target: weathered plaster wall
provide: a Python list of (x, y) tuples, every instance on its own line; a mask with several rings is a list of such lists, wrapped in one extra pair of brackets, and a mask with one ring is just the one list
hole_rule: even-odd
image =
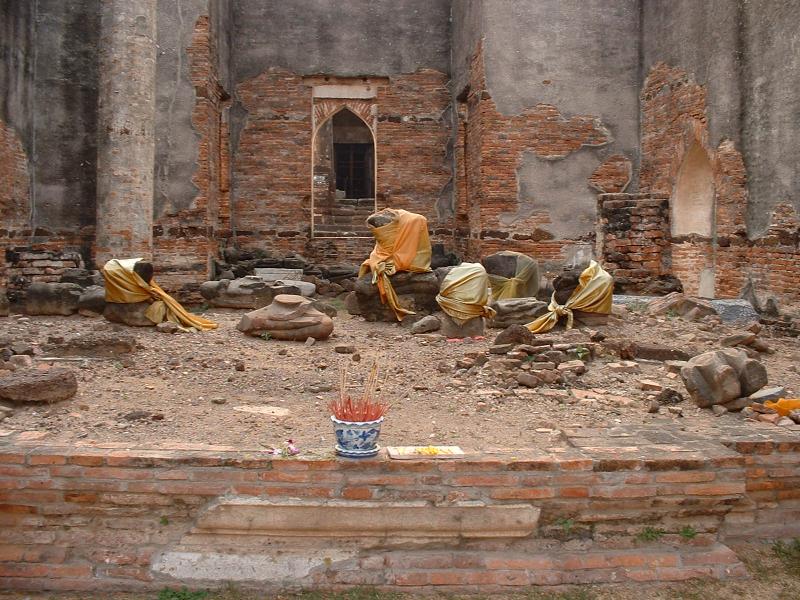
[(552, 220), (561, 222), (550, 230), (558, 238), (573, 239), (593, 231), (596, 214), (595, 192), (586, 183), (595, 169), (609, 157), (621, 154), (635, 163), (638, 135), (636, 114), (638, 105), (637, 67), (638, 61), (638, 2), (634, 0), (549, 0), (525, 3), (508, 0), (495, 0), (484, 5), (485, 37), (484, 55), (487, 87), (501, 114), (510, 116), (541, 103), (553, 105), (568, 118), (574, 115), (592, 115), (609, 131), (608, 143), (599, 148), (577, 152), (553, 164), (529, 156), (519, 165), (519, 213), (558, 205), (560, 214), (578, 215), (576, 219), (561, 220), (557, 214)]
[(225, 86), (229, 78), (228, 60), (229, 54), (230, 3), (219, 0), (182, 0), (178, 2), (159, 2), (159, 41), (157, 117), (159, 123), (155, 165), (156, 185), (154, 208), (154, 251), (159, 280), (186, 294), (196, 292), (197, 285), (211, 277), (211, 266), (216, 255), (221, 213), (224, 230), (229, 227), (227, 187), (229, 165), (227, 159), (228, 132), (224, 127), (227, 92)]
[(771, 214), (781, 204), (793, 204), (796, 214), (800, 215), (800, 118), (800, 8), (800, 0), (760, 0), (742, 2), (744, 80), (745, 86), (742, 91), (744, 106), (743, 135), (743, 151), (747, 168), (750, 199), (747, 214), (748, 234), (752, 237), (766, 235), (769, 226), (778, 222)]
[(800, 31), (796, 28), (800, 18), (800, 0), (711, 0), (704, 2), (689, 0), (652, 0), (643, 3), (643, 71), (644, 77), (656, 63), (662, 62), (687, 71), (694, 80), (706, 88), (709, 145), (716, 148), (723, 139), (730, 139), (744, 157), (748, 181), (747, 231), (750, 239), (766, 234), (773, 209), (781, 203), (791, 203), (800, 212), (800, 189), (796, 169), (800, 156), (800, 125), (796, 117), (800, 108), (800, 96), (797, 91), (800, 80)]
[(0, 135), (2, 139), (2, 182), (3, 226), (0, 235), (3, 246), (44, 245), (54, 248), (81, 248), (88, 257), (95, 212), (97, 69), (97, 44), (99, 33), (99, 6), (97, 0), (18, 2), (8, 0), (0, 3)]
[(34, 226), (53, 231), (73, 231), (81, 227), (93, 225), (95, 217), (98, 57), (97, 53), (100, 19), (98, 0), (73, 1), (41, 0), (33, 5), (39, 8), (36, 17), (36, 46), (34, 64), (33, 180), (34, 206), (32, 217)]
[(673, 239), (671, 265), (689, 293), (697, 292), (701, 270), (714, 273), (714, 294), (724, 297), (737, 296), (750, 282), (759, 297), (774, 296), (784, 305), (798, 304), (798, 294), (792, 280), (798, 278), (800, 194), (796, 168), (800, 153), (796, 115), (800, 107), (797, 83), (800, 79), (800, 35), (795, 26), (800, 18), (800, 2), (720, 0), (705, 3), (661, 0), (643, 3), (642, 189), (673, 195), (685, 153), (697, 139), (708, 155), (714, 175), (716, 211), (712, 236)]
[[(691, 74), (699, 84), (707, 86), (709, 144), (716, 147), (723, 138), (732, 139), (738, 146), (740, 139), (741, 114), (740, 89), (740, 63), (738, 59), (740, 28), (739, 0), (708, 0), (702, 3), (691, 0), (649, 0), (642, 3), (642, 43), (643, 74), (645, 78), (652, 67), (659, 62), (681, 68)], [(761, 5), (767, 3), (762, 0), (757, 3)]]
[[(452, 51), (453, 93), (461, 100), (471, 99), (459, 108), (463, 126), (457, 146), (464, 145), (466, 172), (457, 187), (460, 214), (468, 214), (472, 238), (481, 240), (469, 249), (471, 254), (510, 245), (556, 261), (571, 258), (570, 242), (592, 240), (596, 215), (596, 191), (619, 192), (625, 190), (637, 167), (638, 119), (639, 12), (637, 0), (517, 2), (498, 0), (488, 3), (471, 2), (453, 5)], [(524, 130), (523, 138), (515, 134)]]
[(22, 140), (26, 152), (30, 152), (31, 142), (33, 65), (34, 49), (34, 23), (33, 12), (34, 4), (30, 2), (18, 2), (11, 0), (1, 0), (0, 5), (0, 119), (16, 131), (16, 135)]
[[(30, 195), (29, 156), (31, 146), (31, 102), (33, 78), (33, 31), (32, 4), (3, 1), (0, 5), (0, 179), (3, 183), (0, 189), (0, 239), (14, 238), (29, 225)], [(4, 280), (3, 271), (4, 259), (0, 255), (0, 280)]]
[(341, 0), (333, 4), (327, 0), (234, 0), (233, 68), (235, 81), (239, 82), (257, 75), (270, 67), (283, 68), (300, 74), (327, 73), (343, 76), (384, 75), (413, 72), (424, 67), (449, 72), (449, 51), (448, 36), (450, 0), (375, 0), (368, 2), (357, 0)]
[(458, 96), (470, 82), (470, 66), (473, 55), (484, 33), (483, 0), (461, 0), (452, 3), (451, 10), (451, 81), (450, 85), (454, 95)]
[(192, 126), (192, 114), (195, 104), (195, 91), (191, 78), (189, 59), (186, 50), (191, 44), (197, 19), (208, 11), (208, 0), (158, 0), (158, 29), (156, 119), (156, 147), (154, 213), (158, 217), (169, 211), (178, 211), (190, 207), (199, 190), (192, 180), (197, 167), (197, 160), (200, 135)]

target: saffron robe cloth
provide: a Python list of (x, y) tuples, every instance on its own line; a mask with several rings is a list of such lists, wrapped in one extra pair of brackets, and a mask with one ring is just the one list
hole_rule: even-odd
[(552, 329), (557, 323), (561, 316), (567, 316), (567, 329), (571, 329), (573, 324), (573, 310), (602, 314), (610, 314), (612, 306), (613, 286), (613, 278), (596, 261), (591, 261), (590, 265), (581, 274), (578, 285), (564, 305), (559, 305), (556, 301), (554, 292), (548, 307), (548, 312), (525, 326), (534, 333), (543, 333)]
[(401, 307), (389, 277), (400, 271), (415, 272), (430, 272), (431, 248), (427, 225), (427, 220), (424, 216), (399, 209), (386, 209), (394, 214), (394, 219), (388, 224), (378, 227), (371, 227), (376, 244), (368, 259), (360, 266), (359, 277), (372, 272), (372, 283), (377, 286), (382, 304), (388, 304), (399, 322), (406, 315), (415, 313)]
[(489, 298), (489, 278), (483, 266), (479, 263), (461, 263), (450, 271), (442, 282), (440, 294), (436, 298), (437, 302), (444, 312), (460, 324), (477, 317), (492, 318), (497, 312), (488, 306)]
[(135, 303), (147, 301), (152, 302), (145, 312), (145, 316), (154, 323), (169, 321), (186, 330), (193, 328), (200, 331), (215, 329), (218, 325), (211, 321), (190, 313), (177, 301), (168, 294), (152, 279), (148, 285), (134, 270), (134, 266), (141, 258), (132, 259), (110, 259), (101, 270), (105, 280), (105, 296), (107, 302), (118, 303)]
[(516, 257), (516, 267), (514, 277), (507, 278), (496, 274), (488, 274), (491, 290), (491, 295), (494, 300), (510, 299), (523, 297), (528, 294), (524, 293), (531, 279), (539, 277), (539, 270), (537, 261), (526, 255), (512, 251), (503, 251), (498, 254)]

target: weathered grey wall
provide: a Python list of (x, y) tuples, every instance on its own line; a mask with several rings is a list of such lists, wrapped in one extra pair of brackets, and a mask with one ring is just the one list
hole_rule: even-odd
[(567, 118), (576, 115), (594, 115), (610, 132), (614, 141), (600, 148), (585, 148), (554, 162), (527, 155), (518, 169), (519, 207), (505, 215), (510, 227), (516, 218), (541, 208), (553, 208), (559, 221), (549, 229), (558, 238), (572, 239), (593, 234), (596, 209), (596, 192), (588, 186), (587, 180), (598, 166), (611, 155), (622, 154), (632, 161), (635, 175), (638, 162), (639, 26), (639, 5), (637, 0), (538, 0), (534, 3), (512, 0), (493, 0), (483, 4), (484, 54), (487, 87), (499, 111), (509, 117), (541, 103), (554, 105)]
[(421, 68), (432, 68), (444, 72), (449, 72), (449, 24), (450, 0), (309, 0), (234, 0), (234, 24), (232, 46), (234, 77), (236, 82), (255, 76), (270, 67), (280, 67), (302, 74), (323, 73), (341, 76), (382, 75), (413, 72)]
[(457, 0), (452, 3), (451, 16), (451, 90), (455, 96), (460, 94), (468, 83), (470, 62), (472, 57), (483, 34), (484, 25), (483, 20), (483, 0)]
[(176, 212), (190, 207), (199, 190), (191, 180), (197, 168), (198, 151), (200, 136), (192, 126), (192, 114), (195, 104), (195, 91), (190, 76), (190, 65), (186, 50), (191, 44), (196, 20), (202, 15), (208, 15), (208, 0), (158, 0), (157, 41), (156, 142), (154, 212), (156, 218), (167, 212)]
[(33, 81), (34, 33), (33, 3), (14, 0), (0, 0), (0, 119), (14, 129), (21, 139), (26, 152), (30, 155), (31, 145)]
[(97, 138), (98, 43), (100, 30), (100, 0), (39, 0), (37, 18), (34, 107), (35, 111), (34, 194), (35, 201), (34, 224), (51, 230), (68, 229), (94, 224), (95, 218)]
[[(723, 138), (731, 139), (739, 146), (742, 108), (740, 100), (740, 62), (738, 58), (740, 39), (740, 21), (739, 0), (645, 0), (643, 4), (642, 24), (643, 52), (642, 78), (646, 77), (652, 67), (659, 62), (682, 68), (694, 76), (697, 82), (707, 86), (708, 115), (710, 142), (715, 148)], [(769, 0), (759, 0), (759, 5)]]
[(659, 61), (682, 68), (693, 75), (696, 81), (707, 87), (710, 142), (715, 146), (723, 139), (731, 139), (743, 154), (747, 170), (749, 193), (748, 216), (748, 233), (752, 238), (763, 234), (769, 225), (771, 210), (778, 202), (792, 202), (800, 212), (800, 183), (797, 172), (800, 155), (800, 30), (800, 0), (646, 0), (643, 4), (643, 76)]
[(97, 48), (99, 30), (99, 6), (97, 0), (39, 0), (35, 2), (5, 0), (0, 6), (2, 25), (0, 83), (0, 117), (18, 131), (30, 161), (32, 210), (31, 221), (33, 227), (53, 231), (74, 230), (94, 223), (96, 160)]
[(800, 0), (757, 0), (743, 3), (744, 87), (742, 91), (744, 110), (742, 140), (749, 185), (748, 232), (751, 237), (763, 234), (770, 224), (770, 211), (777, 203), (792, 203), (800, 216)]
[(230, 71), (232, 31), (233, 25), (233, 3), (229, 0), (210, 0), (211, 21), (217, 56), (218, 77), (221, 86), (229, 93), (231, 89), (231, 75)]

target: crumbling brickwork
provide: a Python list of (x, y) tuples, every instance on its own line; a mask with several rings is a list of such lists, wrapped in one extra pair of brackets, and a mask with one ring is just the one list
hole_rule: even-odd
[[(465, 205), (458, 206), (460, 227), (469, 231), (468, 253), (472, 258), (499, 250), (512, 249), (530, 254), (544, 261), (562, 262), (565, 257), (565, 248), (578, 242), (593, 243), (594, 231), (588, 231), (582, 239), (558, 239), (551, 230), (552, 221), (550, 213), (544, 208), (534, 209), (526, 216), (514, 219), (512, 224), (502, 217), (515, 211), (520, 203), (518, 174), (524, 154), (532, 153), (540, 159), (551, 161), (562, 159), (584, 147), (602, 147), (610, 142), (611, 134), (595, 115), (564, 116), (554, 105), (539, 104), (513, 116), (505, 116), (498, 109), (487, 88), (482, 46), (480, 42), (470, 64), (470, 73), (465, 110), (459, 111), (467, 123), (459, 132), (458, 146), (463, 146), (466, 170), (464, 186)], [(609, 191), (622, 191), (630, 177), (630, 168), (625, 157), (618, 156), (597, 170), (586, 185)]]
[(237, 243), (247, 248), (265, 248), (277, 254), (299, 253), (315, 261), (332, 256), (332, 247), (338, 247), (341, 252), (336, 262), (365, 259), (373, 242), (368, 239), (340, 243), (311, 237), (312, 137), (314, 129), (343, 106), (361, 117), (373, 130), (376, 141), (377, 167), (376, 193), (378, 210), (389, 206), (419, 213), (427, 217), (435, 239), (452, 241), (453, 225), (450, 215), (439, 215), (437, 207), (452, 178), (451, 165), (446, 153), (451, 124), (444, 114), (450, 102), (446, 74), (429, 69), (375, 80), (376, 96), (372, 100), (330, 99), (313, 102), (312, 91), (317, 80), (279, 69), (271, 69), (237, 86), (237, 97), (247, 112), (246, 124), (240, 138), (233, 166), (235, 197), (233, 204)]
[(21, 291), (33, 282), (58, 282), (65, 269), (76, 268), (84, 268), (84, 262), (80, 252), (72, 250), (53, 250), (21, 246), (6, 249), (4, 258), (7, 264), (8, 291)]
[(716, 148), (710, 146), (707, 116), (707, 92), (704, 86), (697, 84), (687, 72), (660, 62), (649, 73), (641, 92), (642, 144), (640, 191), (674, 196), (679, 174), (689, 149), (698, 143), (708, 155), (712, 169), (714, 186), (713, 235), (709, 237), (696, 235), (672, 237), (670, 271), (680, 279), (686, 291), (695, 294), (700, 291), (700, 272), (713, 269), (715, 276), (715, 295), (719, 297), (738, 297), (748, 280), (753, 282), (759, 294), (774, 297), (787, 304), (798, 304), (800, 295), (794, 282), (800, 275), (800, 248), (798, 244), (798, 219), (791, 205), (779, 205), (773, 211), (771, 225), (766, 235), (753, 239), (748, 236), (745, 219), (748, 202), (747, 177), (743, 157), (731, 140), (723, 139)]
[(601, 233), (598, 237), (598, 254), (606, 268), (614, 274), (615, 289), (620, 292), (643, 293), (650, 291), (653, 282), (669, 272), (668, 251), (670, 237), (669, 224), (669, 200), (667, 195), (633, 194), (621, 194), (600, 194), (598, 198), (599, 229)]
[[(192, 116), (192, 126), (199, 135), (197, 167), (191, 180), (198, 190), (189, 209), (166, 212), (155, 219), (153, 234), (155, 262), (159, 283), (174, 291), (182, 290), (184, 298), (194, 293), (199, 285), (211, 277), (211, 266), (219, 248), (220, 201), (224, 193), (225, 226), (230, 227), (230, 216), (227, 177), (223, 187), (222, 166), (227, 168), (227, 138), (223, 138), (221, 129), (222, 113), (225, 108), (225, 94), (218, 80), (217, 59), (214, 52), (214, 34), (209, 17), (202, 14), (195, 24), (191, 45), (186, 50), (190, 63), (190, 76), (195, 92), (195, 104)], [(226, 159), (223, 166), (223, 153)]]
[[(9, 240), (23, 236), (23, 230), (27, 228), (30, 208), (29, 178), (27, 157), (21, 142), (15, 131), (0, 119), (0, 188), (0, 239)], [(0, 255), (0, 288), (5, 287), (8, 281), (5, 257)]]

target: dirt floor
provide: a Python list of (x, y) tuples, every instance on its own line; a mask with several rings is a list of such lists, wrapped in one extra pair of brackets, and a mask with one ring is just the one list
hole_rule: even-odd
[(158, 592), (133, 594), (116, 593), (50, 593), (0, 592), (0, 600), (462, 600), (503, 600), (731, 600), (797, 600), (800, 596), (800, 543), (792, 546), (778, 546), (767, 544), (751, 545), (734, 548), (743, 559), (751, 572), (751, 579), (725, 582), (716, 582), (699, 580), (668, 585), (644, 584), (613, 586), (590, 586), (567, 588), (556, 591), (533, 588), (520, 592), (498, 593), (478, 595), (440, 594), (433, 593), (422, 595), (403, 594), (366, 589), (360, 589), (343, 592), (317, 591), (313, 592), (272, 594), (244, 591), (234, 588), (222, 591), (190, 591), (183, 589), (164, 589)]
[[(36, 430), (48, 432), (45, 442), (121, 442), (156, 447), (187, 443), (218, 444), (244, 450), (282, 444), (291, 437), (303, 452), (332, 446), (333, 438), (326, 402), (337, 394), (339, 366), (347, 364), (355, 391), (375, 359), (386, 377), (383, 394), (393, 405), (381, 433), (381, 445), (458, 444), (467, 450), (521, 447), (552, 447), (564, 444), (559, 429), (660, 423), (712, 435), (717, 425), (742, 418), (737, 414), (714, 415), (710, 410), (698, 410), (688, 398), (672, 409), (664, 406), (657, 415), (646, 412), (655, 392), (643, 390), (643, 378), (686, 394), (679, 376), (668, 373), (663, 362), (640, 360), (637, 372), (616, 372), (608, 363), (621, 360), (613, 349), (618, 341), (651, 342), (696, 352), (719, 348), (721, 338), (737, 330), (734, 326), (689, 322), (677, 317), (648, 317), (641, 307), (617, 308), (608, 325), (594, 328), (607, 339), (596, 346), (597, 354), (584, 375), (569, 375), (566, 382), (530, 389), (517, 385), (518, 368), (504, 368), (492, 354), (488, 364), (465, 371), (454, 364), (470, 353), (486, 353), (499, 330), (487, 330), (486, 339), (450, 341), (433, 334), (415, 336), (395, 323), (368, 323), (340, 309), (333, 338), (313, 345), (248, 337), (234, 329), (243, 312), (212, 310), (203, 313), (221, 325), (212, 332), (167, 334), (148, 328), (125, 328), (87, 317), (11, 317), (0, 320), (0, 336), (34, 346), (36, 369), (58, 364), (77, 371), (79, 391), (73, 399), (53, 405), (24, 405), (0, 423), (0, 430)], [(47, 360), (48, 341), (105, 333), (136, 336), (136, 351), (105, 358)], [(759, 355), (769, 371), (770, 385), (784, 385), (790, 398), (800, 394), (800, 346), (796, 338), (774, 336), (766, 329), (759, 336), (774, 352)], [(589, 343), (590, 329), (550, 333), (558, 341)], [(335, 346), (352, 346), (357, 354), (340, 354)]]

